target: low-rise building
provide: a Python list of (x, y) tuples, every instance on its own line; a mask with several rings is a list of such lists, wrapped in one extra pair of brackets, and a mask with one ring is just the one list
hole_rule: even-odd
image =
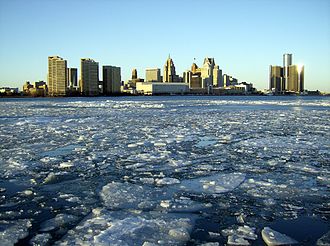
[(17, 88), (3, 87), (1, 88), (0, 89), (0, 94), (10, 95), (14, 94), (18, 94), (19, 93), (19, 89)]
[(136, 83), (136, 89), (139, 94), (150, 95), (174, 94), (184, 94), (189, 92), (189, 85), (186, 83), (177, 83), (173, 82), (169, 83), (157, 82), (140, 82)]

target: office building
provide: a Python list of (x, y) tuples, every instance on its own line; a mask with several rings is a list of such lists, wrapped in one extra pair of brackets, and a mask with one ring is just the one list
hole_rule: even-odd
[(136, 83), (136, 89), (139, 94), (150, 95), (154, 95), (175, 94), (184, 94), (188, 92), (189, 92), (189, 88), (188, 84), (184, 83), (170, 82), (172, 83), (154, 82), (140, 82)]
[(67, 61), (62, 58), (58, 56), (49, 56), (48, 59), (48, 92), (49, 96), (65, 96), (67, 91)]
[(292, 92), (297, 92), (299, 93), (304, 91), (304, 66), (295, 65), (291, 65), (288, 69), (287, 86), (287, 91)]
[(292, 54), (284, 54), (283, 57), (283, 82), (285, 87), (282, 89), (285, 90), (289, 91), (288, 86), (289, 69), (289, 65), (290, 67), (292, 64)]
[(67, 84), (68, 82), (67, 86), (72, 89), (73, 88), (77, 88), (78, 86), (78, 77), (77, 68), (68, 68), (67, 71)]
[(137, 69), (134, 68), (132, 71), (132, 74), (131, 78), (132, 80), (137, 79), (137, 75), (138, 77), (137, 73)]
[(105, 95), (109, 95), (118, 94), (121, 92), (121, 69), (120, 67), (112, 66), (103, 66), (103, 92)]
[(80, 90), (82, 95), (87, 96), (95, 96), (99, 95), (99, 63), (89, 58), (85, 58), (81, 59), (80, 80)]
[(270, 66), (269, 89), (277, 93), (283, 93), (287, 92), (292, 93), (300, 93), (304, 91), (304, 66), (300, 65), (292, 65), (292, 54), (283, 54), (283, 67), (279, 66)]
[(283, 72), (283, 67), (279, 66), (270, 66), (270, 69), (269, 90), (279, 93), (285, 90), (285, 86)]
[(223, 87), (222, 75), (222, 71), (217, 64), (216, 66), (215, 64), (213, 71), (213, 87)]
[(150, 68), (146, 69), (146, 77), (145, 81), (148, 82), (161, 82), (161, 72), (159, 68)]
[(164, 66), (163, 82), (178, 82), (180, 80), (178, 75), (176, 75), (175, 66), (173, 61), (169, 56)]

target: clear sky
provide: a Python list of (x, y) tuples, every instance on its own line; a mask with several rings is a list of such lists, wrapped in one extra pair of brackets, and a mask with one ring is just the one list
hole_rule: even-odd
[(181, 74), (190, 67), (195, 57), (197, 65), (201, 65), (206, 56), (213, 57), (224, 73), (232, 75), (240, 81), (252, 82), (259, 89), (268, 88), (269, 74), (269, 65), (282, 65), (282, 54), (293, 53), (293, 64), (305, 64), (305, 87), (310, 90), (317, 89), (330, 92), (330, 0), (324, 0), (166, 0), (16, 0), (0, 0), (0, 86), (22, 87), (24, 81), (47, 80), (47, 56), (58, 55), (68, 60), (68, 67), (80, 67), (80, 58), (92, 58), (102, 65), (114, 65), (122, 67), (122, 80), (129, 79), (132, 68), (138, 68), (138, 77), (145, 77), (145, 68), (158, 67), (162, 69), (169, 53), (173, 59), (177, 73)]

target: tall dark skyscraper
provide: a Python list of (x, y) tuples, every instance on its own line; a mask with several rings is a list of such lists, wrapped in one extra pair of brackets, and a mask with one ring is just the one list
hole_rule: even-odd
[(85, 59), (81, 59), (81, 66), (80, 73), (81, 71), (80, 80), (80, 89), (82, 94), (86, 96), (97, 96), (99, 93), (99, 89), (98, 85), (99, 81), (99, 63), (94, 61), (94, 60), (87, 58)]
[(284, 84), (283, 71), (284, 70), (283, 67), (279, 66), (270, 66), (270, 82), (269, 89), (271, 90), (275, 89), (275, 92), (281, 92), (285, 90)]
[(103, 66), (103, 90), (104, 94), (108, 95), (121, 93), (120, 92), (121, 90), (121, 71), (120, 67), (110, 66)]

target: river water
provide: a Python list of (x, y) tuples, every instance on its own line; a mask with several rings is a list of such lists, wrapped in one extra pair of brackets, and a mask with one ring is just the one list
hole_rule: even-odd
[[(264, 245), (261, 231), (268, 227), (297, 241), (301, 245), (314, 245), (330, 228), (330, 97), (261, 97), (165, 96), (159, 97), (38, 98), (0, 99), (0, 245), (129, 245), (222, 245), (228, 243), (247, 245)], [(329, 234), (321, 240), (329, 243)]]

